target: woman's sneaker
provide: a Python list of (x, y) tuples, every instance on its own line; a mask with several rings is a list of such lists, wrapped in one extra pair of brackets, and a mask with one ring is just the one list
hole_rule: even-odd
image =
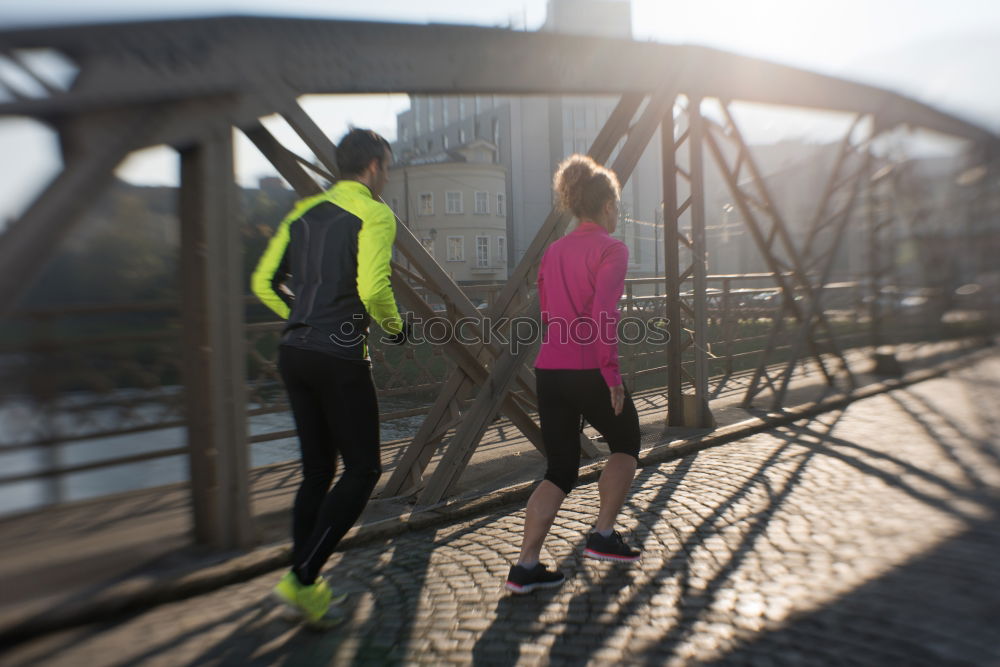
[(617, 531), (612, 531), (611, 535), (605, 537), (597, 532), (592, 532), (588, 537), (584, 553), (586, 557), (603, 560), (622, 562), (633, 562), (639, 559), (641, 552), (628, 545)]
[(518, 594), (528, 593), (537, 588), (559, 587), (565, 580), (564, 575), (557, 570), (551, 571), (546, 569), (541, 563), (537, 563), (534, 567), (529, 569), (519, 565), (512, 565), (505, 585), (508, 590)]

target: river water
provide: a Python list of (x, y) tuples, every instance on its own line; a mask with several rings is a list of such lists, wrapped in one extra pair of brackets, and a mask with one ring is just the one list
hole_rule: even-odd
[[(60, 409), (42, 411), (26, 402), (11, 399), (0, 403), (0, 516), (19, 513), (57, 502), (77, 501), (105, 495), (187, 481), (188, 477), (187, 455), (178, 455), (77, 473), (60, 477), (5, 483), (2, 478), (37, 472), (55, 467), (62, 468), (150, 452), (173, 449), (185, 445), (186, 432), (183, 427), (164, 428), (137, 433), (90, 439), (18, 451), (3, 451), (7, 447), (38, 438), (38, 433), (61, 434), (72, 433), (82, 428), (87, 431), (108, 430), (123, 422), (121, 407), (106, 407), (86, 409), (86, 423), (81, 425), (80, 412), (71, 408), (85, 403), (93, 397), (77, 395), (60, 400)], [(299, 455), (297, 440), (293, 437), (252, 444), (250, 448), (250, 466), (255, 467), (296, 459)], [(247, 421), (250, 436), (295, 429), (291, 412), (253, 416)], [(423, 415), (382, 423), (381, 429), (382, 442), (411, 437), (420, 425)], [(128, 424), (137, 419), (153, 422), (164, 418), (166, 410), (162, 404), (153, 403), (131, 408)], [(392, 397), (379, 399), (382, 412), (414, 408), (413, 401)]]

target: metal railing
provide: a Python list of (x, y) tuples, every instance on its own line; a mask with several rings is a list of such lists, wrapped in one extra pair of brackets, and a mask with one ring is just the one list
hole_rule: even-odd
[[(14, 462), (0, 478), (0, 492), (33, 484), (43, 491), (34, 506), (63, 502), (61, 479), (188, 454), (178, 351), (180, 343), (177, 303), (157, 303), (24, 310), (13, 315), (7, 341), (0, 345), (0, 359), (4, 359), (0, 388), (0, 412), (6, 425), (0, 432), (0, 456)], [(707, 347), (711, 398), (743, 387), (733, 379), (755, 368), (777, 318), (787, 317), (773, 275), (759, 274), (707, 275)], [(903, 288), (884, 287), (885, 342), (894, 343), (982, 335), (997, 331), (996, 308), (985, 290), (955, 295), (945, 304), (943, 289)], [(429, 344), (402, 347), (382, 346), (373, 335), (371, 350), (383, 424), (425, 416), (454, 366), (442, 347)], [(275, 361), (282, 322), (260, 322), (247, 324), (247, 420), (269, 415), (283, 416), (283, 426), (251, 428), (247, 443), (251, 447), (296, 436)], [(870, 322), (863, 281), (833, 282), (824, 289), (827, 312), (845, 349), (870, 346)], [(623, 330), (619, 347), (623, 377), (633, 392), (662, 392), (666, 385), (665, 340), (646, 337), (632, 342)], [(662, 278), (628, 278), (620, 308), (623, 317), (661, 324), (667, 313)], [(174, 443), (150, 449), (142, 444), (151, 433), (169, 434)], [(682, 360), (685, 382), (693, 382), (694, 351), (688, 346)], [(82, 462), (72, 450), (95, 449), (94, 442), (104, 442), (104, 454), (92, 453)], [(402, 440), (417, 430), (415, 420), (395, 432)], [(791, 350), (786, 340), (776, 347), (778, 354)], [(690, 331), (690, 318), (682, 316), (682, 331)], [(482, 292), (500, 289), (496, 286), (476, 286)]]

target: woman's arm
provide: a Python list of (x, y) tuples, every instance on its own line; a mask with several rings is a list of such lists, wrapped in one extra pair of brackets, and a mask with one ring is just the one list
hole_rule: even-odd
[(623, 384), (619, 369), (617, 341), (617, 328), (620, 317), (618, 303), (623, 293), (628, 260), (628, 250), (624, 243), (616, 242), (605, 249), (595, 276), (595, 291), (591, 315), (598, 327), (598, 338), (594, 344), (597, 348), (599, 365), (602, 376), (609, 387), (616, 387)]
[(549, 314), (547, 308), (547, 301), (544, 286), (545, 260), (547, 256), (547, 249), (542, 258), (537, 278), (537, 289), (539, 298), (540, 316), (543, 327), (549, 322)]

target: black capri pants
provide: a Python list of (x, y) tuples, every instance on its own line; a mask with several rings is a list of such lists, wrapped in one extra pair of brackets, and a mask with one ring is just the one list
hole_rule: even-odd
[(610, 391), (599, 369), (535, 369), (539, 416), (547, 461), (546, 478), (568, 495), (577, 481), (580, 458), (580, 438), (581, 416), (604, 436), (612, 453), (620, 453), (638, 458), (640, 436), (637, 410), (626, 388), (622, 412), (616, 416), (611, 405)]

